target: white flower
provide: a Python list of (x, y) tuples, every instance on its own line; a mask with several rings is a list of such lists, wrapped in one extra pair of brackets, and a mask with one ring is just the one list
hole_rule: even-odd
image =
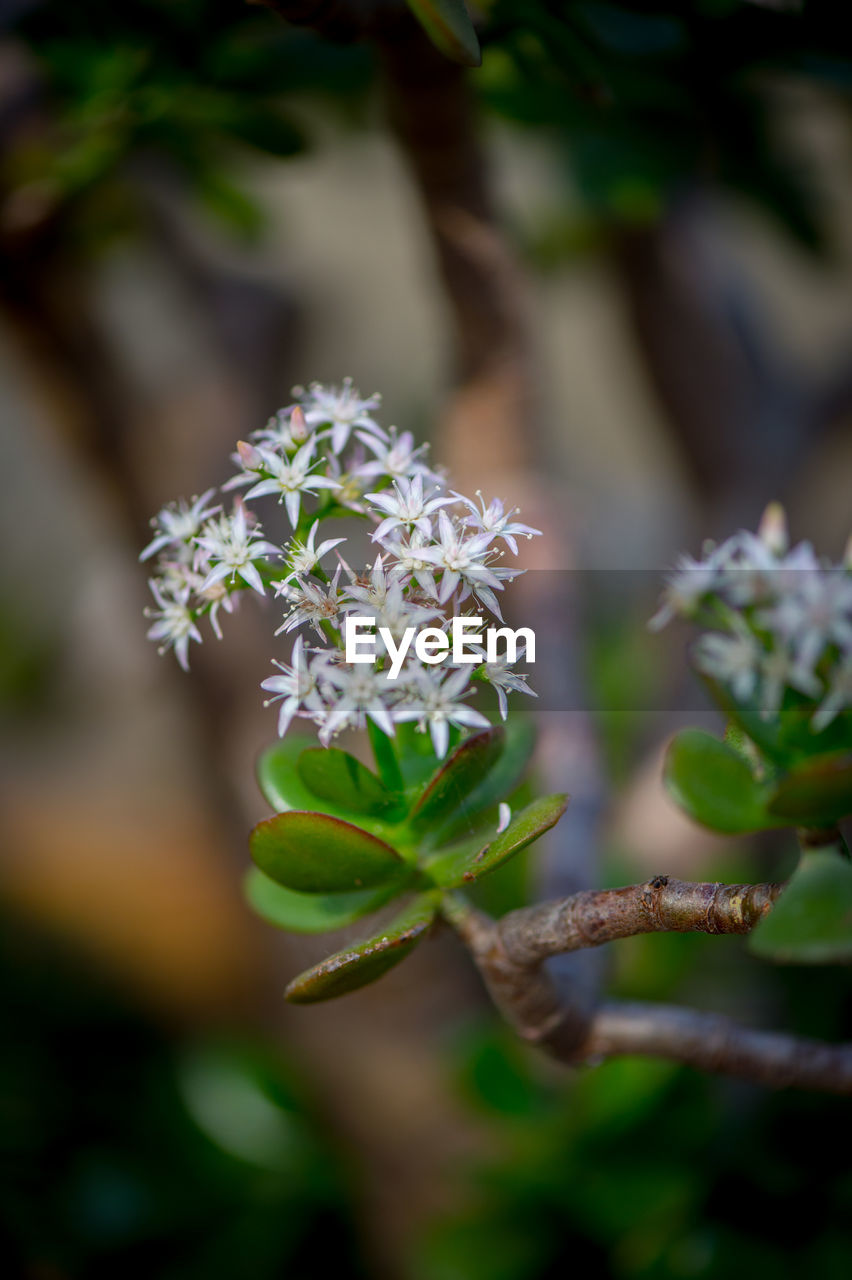
[[(484, 589), (501, 589), (500, 580), (484, 561), (493, 555), (492, 543), (494, 535), (490, 533), (482, 533), (466, 537), (464, 527), (457, 528), (444, 510), (439, 512), (439, 544), (424, 548), (420, 553), (422, 558), (443, 570), (438, 596), (440, 602), (445, 604), (460, 582), (479, 593)], [(499, 615), (499, 608), (495, 607), (495, 612)]]
[(384, 557), (379, 553), (370, 570), (358, 575), (340, 558), (349, 579), (349, 584), (345, 590), (347, 599), (374, 610), (381, 608), (385, 602), (390, 583), (384, 565)]
[(159, 532), (140, 554), (139, 561), (144, 561), (168, 546), (175, 546), (179, 556), (187, 562), (191, 559), (191, 542), (201, 527), (204, 521), (219, 510), (219, 506), (207, 506), (216, 491), (210, 488), (199, 497), (194, 497), (189, 505), (183, 500), (166, 505), (151, 521), (151, 525)]
[[(278, 735), (283, 737), (296, 714), (306, 714), (317, 720), (323, 716), (325, 709), (323, 701), (318, 689), (317, 674), (305, 659), (303, 637), (299, 635), (293, 647), (290, 665), (273, 660), (274, 665), (284, 674), (269, 677), (261, 682), (261, 687), (275, 695), (264, 702), (264, 707), (281, 700), (278, 723)], [(307, 711), (302, 711), (303, 705)]]
[(202, 637), (195, 623), (195, 616), (189, 605), (190, 588), (185, 586), (169, 589), (170, 584), (164, 580), (150, 579), (149, 585), (159, 609), (146, 608), (145, 615), (156, 620), (147, 633), (148, 639), (164, 641), (158, 650), (162, 654), (171, 646), (182, 668), (188, 672), (188, 649), (190, 638), (201, 643)]
[(266, 427), (252, 433), (252, 438), (279, 452), (288, 453), (295, 452), (308, 438), (310, 431), (301, 407), (297, 406), (280, 410), (268, 420)]
[(442, 759), (446, 754), (449, 743), (449, 724), (471, 727), (489, 727), (489, 722), (483, 714), (457, 700), (465, 693), (470, 671), (457, 669), (442, 676), (433, 668), (427, 669), (416, 667), (409, 669), (410, 678), (406, 687), (407, 700), (393, 709), (396, 721), (417, 721), (419, 730), (425, 731), (428, 725), (435, 754)]
[(362, 728), (368, 716), (389, 736), (393, 736), (395, 732), (390, 706), (385, 703), (395, 696), (395, 688), (389, 683), (386, 673), (365, 665), (352, 666), (330, 665), (324, 671), (324, 679), (337, 690), (337, 697), (326, 715), (318, 736), (322, 744), (327, 746), (332, 736), (346, 727)]
[(501, 833), (507, 829), (511, 820), (511, 809), (508, 803), (502, 802), (498, 804), (498, 817), (497, 834)]
[(428, 537), (431, 532), (431, 514), (452, 501), (449, 496), (426, 498), (423, 489), (423, 477), (419, 475), (410, 480), (402, 479), (394, 483), (391, 491), (367, 494), (366, 498), (386, 513), (386, 518), (382, 520), (372, 535), (373, 541), (380, 541), (392, 530), (401, 526), (414, 526)]
[[(387, 628), (395, 642), (401, 640), (407, 628), (413, 626), (417, 629), (428, 622), (443, 618), (441, 611), (415, 602), (404, 595), (402, 585), (397, 581), (390, 585), (382, 603), (375, 608), (376, 628)], [(387, 652), (383, 640), (379, 634), (379, 646)]]
[(813, 668), (827, 645), (832, 643), (846, 651), (852, 648), (852, 579), (841, 569), (808, 569), (797, 571), (788, 592), (779, 599), (773, 608), (762, 614), (760, 620), (794, 648), (803, 666)]
[(261, 456), (264, 470), (270, 474), (253, 486), (246, 495), (246, 499), (277, 493), (279, 500), (284, 502), (291, 524), (295, 528), (298, 522), (302, 494), (315, 494), (318, 489), (339, 489), (338, 482), (325, 475), (312, 474), (312, 468), (320, 464), (324, 459), (313, 460), (316, 441), (312, 438), (300, 448), (290, 461), (261, 446), (256, 452)]
[(496, 498), (486, 507), (481, 491), (477, 490), (479, 505), (465, 496), (454, 491), (454, 497), (461, 501), (472, 513), (464, 518), (464, 522), (467, 526), (504, 539), (514, 554), (518, 554), (516, 535), (523, 536), (529, 539), (535, 536), (542, 536), (540, 531), (510, 518), (520, 512), (516, 507), (505, 512), (503, 502)]
[(431, 599), (438, 600), (438, 590), (431, 564), (422, 557), (422, 551), (427, 544), (427, 539), (420, 530), (414, 529), (409, 535), (384, 536), (381, 544), (390, 558), (389, 573), (395, 577), (399, 577), (405, 582), (410, 579), (415, 580), (421, 590)]
[(370, 413), (379, 407), (382, 398), (377, 394), (362, 400), (350, 377), (346, 378), (340, 388), (329, 387), (313, 382), (306, 393), (302, 388), (294, 388), (294, 393), (300, 398), (306, 422), (311, 427), (327, 426), (331, 428), (331, 448), (336, 455), (345, 447), (353, 428), (361, 428), (363, 432), (385, 439), (385, 432), (373, 418)]
[(441, 479), (420, 457), (428, 451), (428, 444), (414, 448), (414, 438), (411, 432), (397, 433), (393, 426), (390, 430), (390, 440), (386, 442), (361, 431), (356, 432), (357, 437), (375, 454), (374, 458), (356, 467), (355, 474), (366, 477), (387, 476), (392, 479), (413, 478), (416, 474), (437, 482)]
[(327, 539), (320, 543), (319, 548), (315, 547), (315, 540), (319, 522), (318, 518), (312, 525), (305, 543), (295, 538), (290, 544), (287, 559), (287, 566), (290, 571), (282, 581), (282, 585), (287, 583), (297, 576), (308, 573), (321, 561), (324, 555), (335, 547), (346, 541), (346, 538)]
[(284, 596), (292, 606), (281, 625), (274, 634), (286, 633), (307, 622), (311, 623), (322, 640), (327, 639), (321, 625), (324, 621), (334, 623), (341, 609), (341, 592), (337, 586), (342, 566), (338, 566), (333, 579), (327, 586), (309, 579), (298, 579), (295, 584), (275, 583), (276, 594)]
[[(508, 713), (507, 692), (519, 692), (537, 698), (538, 694), (528, 687), (526, 676), (515, 671), (504, 658), (493, 662), (483, 661), (482, 667), (476, 667), (476, 672), (493, 686), (497, 695), (499, 711), (502, 719), (506, 721)], [(516, 661), (523, 661), (526, 653), (526, 645), (522, 644), (517, 647)], [(485, 652), (479, 645), (467, 645), (473, 651), (478, 651), (485, 659)]]
[(847, 654), (834, 671), (830, 680), (828, 694), (818, 708), (810, 723), (815, 732), (823, 731), (846, 707), (852, 707), (852, 654)]
[(279, 555), (279, 551), (274, 545), (258, 536), (259, 526), (250, 529), (247, 518), (246, 509), (242, 503), (238, 503), (232, 516), (224, 515), (207, 523), (203, 531), (196, 539), (196, 545), (206, 556), (213, 566), (200, 588), (200, 592), (206, 592), (216, 583), (229, 577), (233, 584), (237, 575), (258, 594), (265, 594), (263, 583), (254, 561), (265, 557), (270, 554)]
[(707, 633), (700, 637), (693, 648), (694, 662), (701, 671), (730, 685), (735, 698), (740, 701), (747, 701), (754, 692), (763, 655), (762, 649), (758, 641), (736, 615), (732, 621), (736, 634)]
[(685, 553), (678, 558), (674, 572), (670, 575), (664, 588), (661, 606), (647, 625), (651, 631), (658, 631), (676, 616), (690, 616), (705, 597), (717, 588), (720, 580), (718, 553), (714, 553), (705, 560), (697, 560)]

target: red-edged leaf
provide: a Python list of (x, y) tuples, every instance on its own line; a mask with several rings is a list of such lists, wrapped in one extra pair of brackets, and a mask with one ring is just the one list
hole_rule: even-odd
[(404, 959), (425, 936), (435, 918), (440, 901), (439, 893), (427, 893), (419, 896), (379, 934), (361, 943), (338, 952), (295, 978), (286, 989), (285, 996), (292, 1003), (311, 1003), (339, 996), (371, 983)]

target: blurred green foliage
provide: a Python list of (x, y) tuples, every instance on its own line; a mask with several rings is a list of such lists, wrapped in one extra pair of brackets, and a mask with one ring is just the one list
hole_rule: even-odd
[(306, 1085), (276, 1052), (240, 1038), (175, 1037), (147, 1019), (60, 948), (5, 918), (0, 936), (3, 1042), (0, 1051), (0, 1236), (6, 1275), (175, 1280), (211, 1280), (245, 1274), (254, 1280), (323, 1273), (362, 1275), (354, 1250), (341, 1157), (326, 1134)]
[(237, 168), (242, 154), (249, 150), (278, 159), (300, 153), (309, 142), (300, 113), (291, 107), (295, 99), (308, 93), (330, 104), (344, 104), (350, 117), (370, 78), (370, 55), (363, 46), (339, 47), (323, 41), (307, 29), (289, 27), (270, 11), (225, 0), (135, 0), (117, 5), (105, 0), (88, 0), (72, 5), (47, 0), (25, 7), (13, 30), (33, 55), (48, 116), (42, 129), (25, 131), (10, 145), (4, 164), (6, 186), (38, 190), (44, 202), (75, 214), (74, 229), (90, 244), (139, 215), (132, 180), (152, 165), (180, 180), (206, 209), (238, 234), (254, 235), (262, 225), (261, 211), (246, 193)]
[[(852, 84), (852, 51), (842, 6), (817, 0), (796, 7), (732, 0), (490, 0), (480, 34), (485, 57), (471, 81), (486, 109), (552, 140), (585, 212), (559, 210), (530, 247), (545, 266), (589, 247), (603, 227), (655, 223), (672, 200), (713, 184), (744, 194), (772, 214), (800, 243), (814, 250), (827, 247), (819, 200), (806, 165), (790, 151), (783, 133), (781, 90), (804, 80), (847, 102)], [(343, 106), (337, 122), (363, 119), (360, 107), (374, 74), (368, 43), (333, 44), (304, 27), (289, 26), (269, 10), (229, 0), (135, 0), (121, 5), (89, 0), (70, 6), (51, 0), (22, 5), (12, 30), (35, 55), (53, 117), (50, 132), (21, 143), (7, 160), (7, 182), (36, 184), (44, 198), (99, 208), (92, 235), (133, 213), (133, 200), (116, 180), (147, 158), (169, 163), (210, 211), (242, 235), (258, 232), (261, 212), (247, 196), (235, 160), (245, 147), (278, 159), (298, 154), (305, 145), (304, 114), (292, 105), (306, 94)]]
[[(477, 81), (487, 105), (499, 115), (554, 139), (587, 214), (605, 225), (655, 223), (670, 202), (701, 185), (726, 187), (747, 196), (773, 215), (801, 243), (815, 250), (826, 244), (820, 212), (810, 176), (787, 149), (779, 129), (778, 88), (804, 78), (847, 100), (852, 86), (852, 48), (842, 6), (812, 1), (799, 7), (763, 5), (736, 0), (495, 0), (490, 5), (483, 68)], [(553, 263), (589, 241), (576, 219), (563, 216), (563, 222), (543, 228), (538, 251), (544, 263)]]

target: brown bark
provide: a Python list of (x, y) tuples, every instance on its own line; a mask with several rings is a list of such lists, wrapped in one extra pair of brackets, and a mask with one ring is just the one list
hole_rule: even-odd
[(617, 939), (652, 932), (747, 933), (769, 909), (784, 887), (776, 884), (734, 885), (715, 883), (692, 883), (661, 876), (642, 884), (608, 890), (581, 892), (565, 899), (508, 913), (496, 926), (501, 943), (513, 963), (523, 965), (537, 964), (549, 956), (599, 945)]
[(515, 911), (496, 923), (457, 899), (446, 908), (446, 916), (466, 944), (496, 1005), (522, 1038), (543, 1047), (566, 1064), (577, 1065), (623, 1054), (641, 1054), (667, 1058), (708, 1071), (736, 1076), (774, 1088), (793, 1087), (852, 1095), (852, 1044), (828, 1045), (790, 1035), (741, 1027), (727, 1017), (665, 1005), (605, 1003), (587, 1014), (562, 998), (541, 965), (548, 957), (643, 933), (664, 931), (745, 934), (764, 916), (785, 886), (770, 884), (746, 885), (694, 884), (659, 876), (644, 884), (596, 892), (582, 892), (565, 899)]

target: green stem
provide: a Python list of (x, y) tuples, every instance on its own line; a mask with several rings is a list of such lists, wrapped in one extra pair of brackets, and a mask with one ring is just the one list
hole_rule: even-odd
[(404, 783), (393, 741), (368, 717), (367, 724), (368, 733), (378, 772), (382, 780), (391, 791), (403, 791)]

